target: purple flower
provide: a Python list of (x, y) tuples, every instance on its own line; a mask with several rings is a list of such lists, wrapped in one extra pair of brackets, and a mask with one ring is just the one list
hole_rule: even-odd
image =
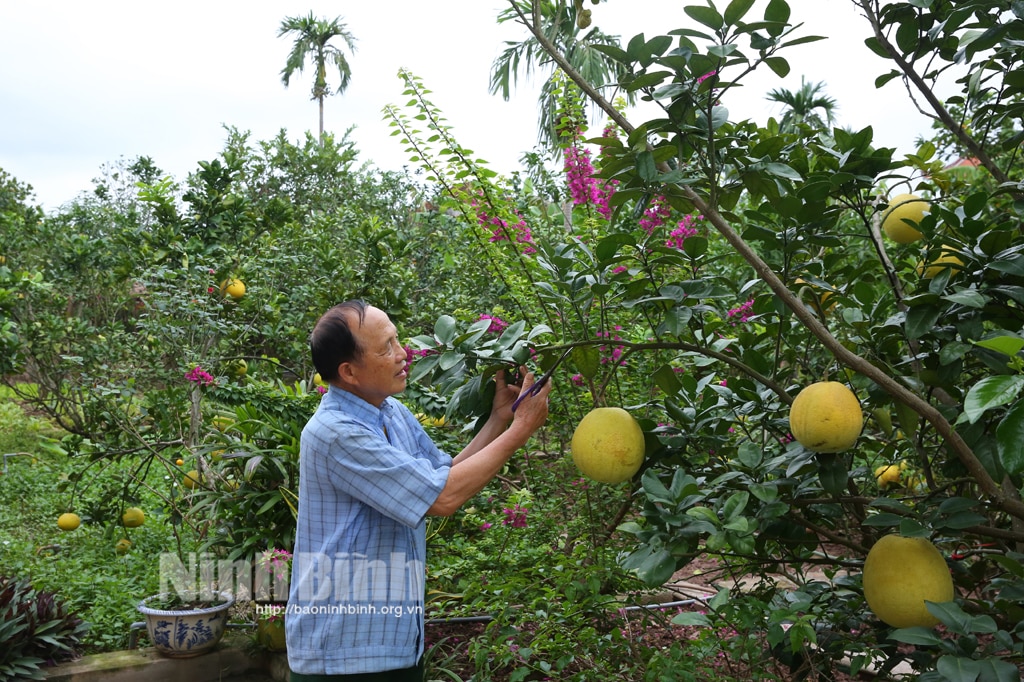
[(491, 323), (488, 329), (488, 332), (498, 334), (502, 332), (509, 326), (507, 322), (498, 317), (486, 314), (481, 314), (478, 319), (481, 320), (490, 320)]
[(609, 205), (610, 198), (614, 193), (617, 181), (604, 182), (594, 176), (594, 169), (591, 163), (589, 150), (585, 150), (572, 146), (564, 149), (564, 164), (563, 169), (566, 173), (568, 189), (574, 205), (593, 204), (600, 215), (606, 219), (610, 219), (612, 211)]
[[(691, 227), (694, 220), (694, 215), (686, 215), (679, 222), (677, 228), (670, 233), (670, 237), (666, 242), (666, 246), (682, 249), (684, 241), (688, 238), (699, 233), (698, 229)], [(696, 219), (704, 219), (702, 215)]]
[(527, 526), (527, 516), (528, 510), (517, 503), (513, 508), (504, 508), (503, 511), (506, 517), (503, 521), (503, 525), (515, 528), (523, 528)]
[(738, 307), (728, 311), (728, 318), (735, 318), (732, 324), (736, 324), (738, 322), (745, 322), (749, 320), (751, 316), (750, 313), (754, 303), (755, 302), (751, 299), (742, 304)]
[(658, 194), (650, 203), (639, 221), (640, 227), (650, 234), (658, 227), (664, 224), (672, 211), (664, 196)]
[(507, 221), (495, 216), (490, 216), (475, 200), (471, 203), (477, 208), (477, 218), (480, 225), (491, 230), (491, 237), (489, 241), (494, 242), (513, 240), (517, 243), (523, 245), (522, 254), (528, 254), (536, 253), (536, 249), (533, 245), (532, 233), (525, 221), (518, 213), (515, 214), (519, 221), (511, 225)]
[(202, 386), (214, 385), (215, 381), (214, 377), (197, 365), (196, 367), (185, 374), (185, 378), (189, 381)]

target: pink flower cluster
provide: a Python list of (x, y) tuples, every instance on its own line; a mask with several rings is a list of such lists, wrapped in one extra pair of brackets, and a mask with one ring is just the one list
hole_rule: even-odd
[(189, 381), (202, 386), (209, 386), (215, 384), (215, 378), (210, 374), (197, 365), (196, 367), (185, 374), (185, 378)]
[(594, 169), (591, 163), (589, 150), (585, 150), (572, 146), (564, 149), (564, 171), (566, 172), (568, 188), (574, 205), (593, 204), (600, 215), (606, 219), (610, 219), (612, 210), (609, 204), (610, 197), (614, 194), (616, 181), (604, 182), (594, 176)]
[(271, 571), (276, 580), (284, 580), (289, 577), (292, 557), (292, 555), (288, 550), (274, 548), (266, 550), (259, 556), (259, 565), (266, 570)]
[[(625, 363), (620, 359), (623, 353), (623, 346), (616, 345), (612, 347), (610, 354), (604, 356), (607, 346), (599, 346), (602, 353), (601, 364), (614, 363), (624, 365)], [(621, 340), (622, 337), (617, 333), (610, 332), (597, 332), (596, 336), (600, 338), (608, 338), (612, 340)], [(621, 330), (621, 326), (615, 326), (614, 329), (617, 332)]]
[(747, 322), (750, 318), (754, 301), (751, 299), (742, 304), (738, 307), (728, 311), (728, 317), (733, 319), (733, 324)]
[[(693, 215), (686, 215), (679, 222), (677, 228), (670, 233), (670, 237), (666, 242), (666, 246), (681, 249), (683, 248), (683, 242), (688, 238), (696, 235), (699, 231), (692, 226), (695, 219)], [(703, 219), (703, 216), (696, 216), (698, 220)]]
[(426, 349), (418, 350), (408, 346), (405, 346), (404, 349), (408, 358), (424, 357), (431, 354), (437, 352), (431, 349)]
[(509, 326), (508, 323), (500, 318), (486, 314), (481, 314), (478, 319), (481, 320), (490, 320), (490, 325), (487, 332), (498, 334), (502, 332)]
[(417, 350), (409, 346), (404, 346), (403, 348), (406, 354), (406, 361), (405, 370), (410, 371), (412, 365), (416, 358), (424, 357), (437, 352), (437, 351), (430, 349)]
[(516, 243), (524, 245), (521, 253), (528, 254), (536, 253), (536, 249), (533, 245), (533, 240), (531, 230), (524, 220), (517, 213), (518, 222), (510, 226), (508, 222), (496, 216), (489, 216), (487, 212), (478, 207), (478, 221), (480, 225), (491, 230), (491, 237), (489, 241), (494, 242), (506, 241), (513, 237)]
[(641, 228), (650, 235), (658, 227), (664, 224), (670, 215), (671, 209), (664, 196), (658, 195), (652, 199), (639, 222)]
[(506, 518), (501, 522), (506, 526), (510, 526), (514, 528), (523, 528), (527, 526), (527, 517), (528, 509), (516, 503), (513, 508), (504, 508), (503, 512)]

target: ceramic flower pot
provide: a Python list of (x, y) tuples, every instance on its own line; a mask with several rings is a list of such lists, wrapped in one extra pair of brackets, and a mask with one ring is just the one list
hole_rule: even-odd
[(233, 595), (225, 592), (219, 595), (216, 602), (202, 605), (186, 604), (171, 606), (165, 605), (173, 595), (166, 593), (153, 596), (143, 600), (137, 608), (145, 616), (148, 635), (153, 646), (160, 654), (172, 658), (185, 658), (201, 655), (213, 649), (222, 638), (228, 618), (228, 611), (235, 601)]

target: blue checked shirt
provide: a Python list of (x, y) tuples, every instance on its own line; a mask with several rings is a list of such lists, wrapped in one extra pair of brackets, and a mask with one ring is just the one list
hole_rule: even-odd
[(415, 665), (423, 653), (423, 613), (425, 566), (425, 515), (446, 484), (452, 460), (438, 449), (409, 410), (394, 398), (388, 398), (380, 409), (332, 385), (303, 431), (300, 446), (300, 475), (297, 526), (288, 609), (285, 616), (288, 661), (292, 672), (307, 674), (352, 674), (398, 669)]

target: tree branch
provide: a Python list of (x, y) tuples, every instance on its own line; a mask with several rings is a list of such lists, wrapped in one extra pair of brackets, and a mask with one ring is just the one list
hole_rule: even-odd
[[(949, 450), (957, 456), (982, 490), (998, 508), (1015, 517), (1024, 518), (1024, 502), (1010, 498), (990, 475), (969, 446), (937, 409), (894, 379), (883, 369), (876, 366), (866, 359), (846, 349), (794, 295), (764, 261), (732, 228), (722, 215), (689, 185), (677, 185), (683, 196), (693, 204), (779, 298), (801, 323), (814, 335), (836, 360), (873, 381), (898, 401), (908, 406), (930, 423), (944, 440)], [(520, 19), (534, 35), (543, 48), (570, 79), (625, 131), (631, 132), (636, 129), (572, 68), (567, 60), (544, 35), (537, 22), (539, 18), (539, 0), (532, 0), (534, 23), (530, 22), (520, 13)], [(661, 163), (658, 168), (664, 173), (671, 171), (666, 164)]]

